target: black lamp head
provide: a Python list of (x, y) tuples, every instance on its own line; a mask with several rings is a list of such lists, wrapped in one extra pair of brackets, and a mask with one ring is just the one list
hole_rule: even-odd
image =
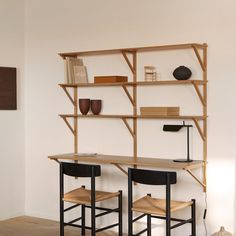
[(184, 126), (182, 125), (163, 125), (163, 131), (168, 132), (177, 132)]
[(168, 132), (178, 132), (182, 127), (186, 127), (187, 129), (187, 159), (178, 159), (172, 161), (176, 162), (190, 162), (193, 160), (190, 160), (189, 149), (189, 128), (193, 126), (191, 125), (186, 125), (184, 120), (182, 125), (163, 125), (163, 131)]
[(163, 131), (168, 132), (177, 132), (183, 127), (192, 127), (192, 125), (185, 125), (185, 124), (184, 120), (182, 125), (163, 125)]

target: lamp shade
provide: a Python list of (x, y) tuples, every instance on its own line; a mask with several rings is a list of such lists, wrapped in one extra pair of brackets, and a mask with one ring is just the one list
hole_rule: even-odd
[(219, 231), (215, 233), (211, 235), (213, 236), (232, 236), (234, 235), (229, 232), (225, 231), (224, 227), (222, 227), (221, 226), (220, 231)]

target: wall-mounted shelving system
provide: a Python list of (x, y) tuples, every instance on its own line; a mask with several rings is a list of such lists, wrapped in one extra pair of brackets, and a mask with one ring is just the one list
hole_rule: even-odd
[[(124, 173), (127, 174), (121, 165), (133, 165), (136, 167), (140, 166), (162, 168), (168, 168), (181, 169), (186, 171), (202, 186), (204, 191), (206, 191), (206, 176), (207, 154), (207, 71), (207, 44), (189, 43), (191, 44), (182, 44), (144, 47), (132, 48), (125, 48), (108, 50), (86, 51), (82, 52), (62, 53), (58, 54), (64, 59), (67, 57), (80, 57), (106, 55), (121, 54), (130, 69), (132, 73), (132, 81), (123, 83), (96, 83), (66, 84), (58, 84), (65, 92), (74, 107), (74, 114), (60, 114), (59, 116), (64, 120), (74, 137), (74, 153), (50, 156), (48, 158), (58, 161), (62, 159), (85, 162), (109, 164), (113, 164)], [(167, 119), (188, 120), (192, 120), (198, 131), (202, 140), (203, 146), (203, 156), (202, 160), (198, 160), (188, 163), (177, 163), (170, 159), (153, 158), (143, 157), (138, 157), (137, 148), (137, 138), (138, 119)], [(125, 156), (107, 155), (84, 156), (78, 155), (78, 119), (82, 118), (98, 118), (121, 119), (124, 123), (130, 133), (133, 140), (133, 155), (129, 157)], [(137, 88), (140, 86), (161, 86), (164, 85), (168, 86), (183, 85), (193, 86), (198, 96), (202, 106), (202, 114), (198, 116), (155, 116), (139, 115), (137, 111)], [(137, 57), (139, 53), (166, 50), (183, 50), (185, 49), (192, 49), (194, 52), (202, 70), (202, 78), (198, 80), (190, 80), (180, 81), (176, 80), (160, 81), (153, 81), (149, 82), (145, 81), (137, 81)], [(106, 86), (118, 86), (122, 88), (127, 96), (133, 108), (133, 113), (125, 115), (80, 115), (78, 112), (78, 88), (83, 87), (104, 87)], [(198, 178), (192, 171), (193, 169), (203, 168), (203, 179)], [(69, 119), (73, 119), (73, 124), (69, 123)], [(70, 89), (74, 90), (72, 94), (68, 91)], [(132, 124), (129, 123), (128, 120), (132, 120)], [(128, 87), (132, 87), (129, 91)]]

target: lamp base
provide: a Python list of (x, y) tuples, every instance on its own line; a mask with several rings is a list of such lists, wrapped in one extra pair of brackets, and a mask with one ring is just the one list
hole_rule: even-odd
[(180, 163), (192, 162), (194, 160), (182, 159), (176, 159), (172, 161), (177, 162), (182, 162)]

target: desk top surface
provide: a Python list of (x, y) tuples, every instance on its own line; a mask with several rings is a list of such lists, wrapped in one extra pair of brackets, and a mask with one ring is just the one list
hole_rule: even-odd
[(108, 155), (100, 154), (80, 154), (68, 153), (70, 154), (65, 154), (53, 155), (48, 157), (49, 159), (57, 161), (68, 160), (72, 160), (82, 162), (104, 164), (125, 165), (133, 165), (145, 167), (162, 168), (180, 169), (189, 170), (199, 168), (203, 166), (204, 162), (200, 160), (195, 160), (191, 162), (187, 163), (184, 163), (174, 162), (173, 159), (163, 159), (159, 158), (143, 157), (139, 157), (136, 159), (131, 156)]

